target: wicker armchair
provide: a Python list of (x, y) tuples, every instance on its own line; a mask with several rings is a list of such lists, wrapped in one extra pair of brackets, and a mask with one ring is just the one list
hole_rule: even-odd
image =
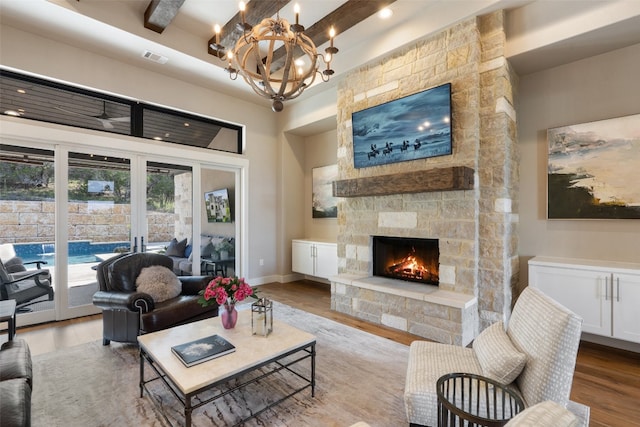
[[(526, 356), (515, 374), (515, 380), (510, 378), (504, 382), (517, 390), (522, 396), (526, 406), (531, 406), (544, 401), (553, 401), (579, 415), (581, 425), (588, 426), (589, 408), (569, 400), (581, 332), (582, 319), (538, 290), (527, 287), (520, 296), (515, 306), (503, 340), (515, 351)], [(480, 355), (476, 343), (489, 327), (478, 336), (472, 348), (421, 341), (411, 343), (404, 396), (407, 417), (411, 426), (437, 426), (437, 404), (436, 381), (443, 375), (454, 372), (463, 372), (488, 376), (486, 371), (487, 363), (483, 358), (490, 358), (499, 371), (503, 365), (507, 370), (506, 358), (501, 347), (496, 346)], [(498, 328), (492, 330), (500, 332)]]

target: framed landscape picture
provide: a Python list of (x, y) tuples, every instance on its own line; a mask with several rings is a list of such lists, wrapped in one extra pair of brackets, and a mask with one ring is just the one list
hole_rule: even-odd
[(640, 168), (640, 114), (549, 129), (547, 133), (548, 149), (548, 183), (547, 210), (549, 219), (640, 219), (640, 182), (637, 178), (637, 172)]
[(332, 186), (338, 175), (338, 169), (337, 165), (329, 165), (331, 166), (318, 167), (312, 169), (312, 218), (337, 218), (337, 198), (333, 196)]

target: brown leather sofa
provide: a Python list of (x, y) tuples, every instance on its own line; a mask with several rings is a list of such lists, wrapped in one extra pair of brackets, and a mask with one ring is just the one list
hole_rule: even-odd
[(23, 340), (18, 339), (6, 342), (0, 347), (0, 425), (8, 427), (27, 427), (31, 425), (31, 398), (33, 383), (31, 354), (27, 343)]
[(112, 341), (136, 343), (138, 335), (217, 316), (218, 312), (218, 305), (203, 307), (197, 303), (198, 292), (205, 287), (212, 278), (208, 276), (181, 276), (182, 292), (176, 297), (156, 304), (150, 295), (136, 290), (136, 279), (144, 267), (159, 265), (172, 269), (173, 261), (168, 256), (152, 253), (135, 253), (116, 256), (97, 265), (97, 279), (100, 290), (93, 295), (93, 304), (103, 309), (103, 345), (107, 345)]

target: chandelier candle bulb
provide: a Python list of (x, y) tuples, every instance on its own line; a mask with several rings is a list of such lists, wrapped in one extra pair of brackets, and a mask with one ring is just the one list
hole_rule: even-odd
[(294, 6), (295, 20), (295, 24), (298, 25), (299, 25), (299, 20), (300, 8), (299, 4), (296, 3)]
[(219, 41), (221, 29), (219, 25), (217, 23), (214, 28), (216, 44), (218, 44), (221, 42)]

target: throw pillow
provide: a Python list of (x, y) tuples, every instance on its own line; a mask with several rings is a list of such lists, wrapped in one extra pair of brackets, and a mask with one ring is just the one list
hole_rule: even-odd
[(473, 343), (473, 348), (483, 371), (483, 375), (496, 381), (502, 384), (509, 384), (515, 380), (524, 368), (527, 360), (526, 355), (517, 350), (511, 341), (504, 329), (503, 322), (500, 321), (493, 324), (480, 333)]
[(175, 237), (171, 241), (165, 253), (167, 256), (184, 257), (185, 250), (187, 245), (187, 238), (183, 239), (179, 243)]
[(184, 256), (185, 257), (190, 258), (192, 253), (193, 246), (190, 244), (188, 244), (185, 249)]
[(182, 289), (181, 283), (177, 276), (170, 270), (163, 266), (150, 266), (142, 269), (136, 280), (136, 285), (137, 291), (149, 294), (153, 299), (157, 303), (176, 297), (181, 293)]

